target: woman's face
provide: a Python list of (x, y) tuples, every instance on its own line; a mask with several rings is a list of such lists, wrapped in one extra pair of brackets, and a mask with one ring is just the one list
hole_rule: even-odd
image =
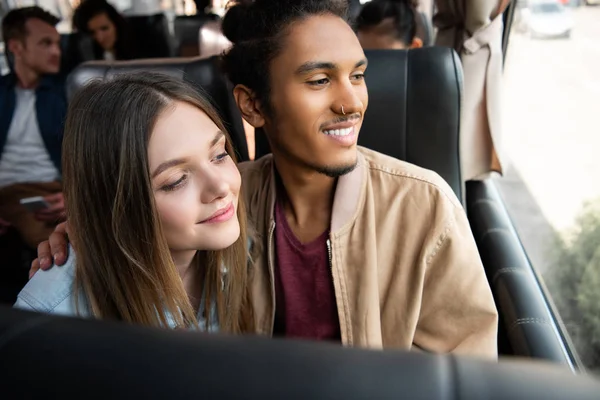
[(226, 137), (206, 114), (188, 103), (176, 102), (174, 107), (167, 108), (158, 119), (150, 138), (148, 149), (149, 166), (156, 204), (168, 245), (172, 253), (200, 250), (221, 250), (231, 245), (239, 238), (240, 228), (237, 216), (238, 199), (241, 183), (241, 177), (236, 165), (225, 149)]
[(113, 51), (117, 40), (117, 32), (115, 24), (110, 19), (106, 13), (102, 13), (95, 16), (88, 21), (88, 30), (98, 44), (106, 51)]

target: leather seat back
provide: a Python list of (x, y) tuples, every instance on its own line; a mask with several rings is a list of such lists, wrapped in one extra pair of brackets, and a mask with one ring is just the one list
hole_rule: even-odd
[(61, 73), (65, 76), (69, 74), (75, 67), (83, 62), (93, 60), (94, 58), (94, 54), (93, 39), (88, 35), (82, 33), (74, 32), (69, 34), (61, 34)]
[[(600, 392), (600, 382), (590, 376), (579, 376), (564, 368), (527, 361), (501, 360), (497, 362), (453, 355), (437, 355), (418, 352), (378, 351), (350, 348), (332, 344), (273, 339), (260, 337), (206, 334), (190, 331), (145, 328), (131, 324), (43, 315), (0, 307), (0, 371), (3, 399), (58, 398), (129, 399), (177, 399), (204, 398), (246, 400), (284, 398), (320, 400), (325, 399), (382, 399), (526, 400), (533, 399), (556, 400), (562, 399), (595, 400)], [(32, 366), (41, 372), (31, 379)]]
[(74, 92), (91, 79), (96, 78), (106, 78), (119, 73), (141, 71), (153, 71), (165, 73), (186, 80), (203, 92), (209, 95), (211, 101), (220, 114), (229, 132), (240, 162), (248, 160), (248, 153), (241, 116), (233, 99), (230, 84), (223, 77), (218, 68), (218, 57), (205, 58), (207, 59), (193, 58), (165, 59), (156, 59), (113, 62), (97, 61), (85, 63), (74, 70), (70, 75), (67, 82), (67, 95), (70, 99)]
[(147, 16), (130, 16), (126, 17), (130, 29), (134, 34), (134, 40), (132, 44), (134, 47), (136, 58), (155, 58), (170, 57), (174, 54), (172, 41), (167, 19), (165, 15), (161, 13)]
[(182, 57), (197, 56), (200, 54), (199, 49), (199, 33), (204, 24), (217, 18), (215, 15), (208, 15), (200, 14), (202, 15), (184, 16), (177, 16), (174, 21), (174, 29), (176, 44), (176, 55)]
[(467, 213), (499, 314), (499, 353), (541, 359), (571, 367), (580, 363), (568, 340), (566, 332), (553, 308), (536, 271), (532, 267), (512, 223), (493, 180), (489, 179), (481, 181), (467, 181)]
[(458, 56), (452, 49), (439, 47), (429, 47), (412, 50), (375, 50), (365, 51), (369, 64), (366, 74), (366, 79), (369, 95), (369, 104), (359, 138), (358, 143), (363, 146), (434, 171), (441, 175), (453, 189), (459, 199), (462, 199), (463, 187), (461, 179), (459, 148), (459, 140), (462, 82), (462, 68)]

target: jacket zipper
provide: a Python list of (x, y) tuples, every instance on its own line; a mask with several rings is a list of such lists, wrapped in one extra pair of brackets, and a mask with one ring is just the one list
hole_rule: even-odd
[(276, 303), (276, 297), (274, 279), (274, 267), (272, 261), (272, 241), (276, 223), (275, 224), (274, 220), (269, 230), (268, 241), (268, 257), (269, 279), (271, 290), (272, 306), (270, 331), (269, 333), (272, 337), (274, 330), (275, 317)]
[(333, 272), (332, 255), (332, 248), (331, 241), (329, 238), (327, 241), (327, 246), (329, 261), (329, 266), (333, 283), (334, 285), (334, 298), (336, 305), (336, 306), (338, 313), (338, 322), (340, 326), (340, 332), (341, 336), (342, 344), (344, 344), (344, 333), (343, 333), (341, 321), (340, 316), (340, 311), (337, 300), (336, 289), (335, 280)]
[(331, 242), (329, 238), (327, 241), (327, 245), (329, 261), (329, 265), (330, 271), (332, 274), (332, 280), (333, 278), (333, 274), (332, 261), (332, 257)]

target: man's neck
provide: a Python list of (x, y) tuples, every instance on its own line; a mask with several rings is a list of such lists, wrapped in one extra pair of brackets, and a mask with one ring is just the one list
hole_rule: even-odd
[(18, 63), (15, 63), (15, 74), (17, 78), (18, 84), (19, 87), (25, 89), (35, 89), (38, 85), (41, 78), (39, 74), (31, 69), (24, 66)]
[(280, 180), (280, 200), (285, 212), (287, 222), (298, 239), (302, 242), (307, 243), (318, 237), (329, 228), (331, 218), (335, 188), (337, 180), (309, 168), (295, 165), (274, 156), (274, 161)]

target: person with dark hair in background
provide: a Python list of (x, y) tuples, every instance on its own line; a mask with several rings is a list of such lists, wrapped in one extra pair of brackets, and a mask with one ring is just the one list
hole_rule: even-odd
[[(42, 8), (35, 6), (11, 10), (2, 20), (2, 36), (5, 41), (9, 63), (13, 64), (10, 73), (0, 78), (0, 228), (5, 228), (8, 224), (13, 225), (28, 246), (34, 248), (52, 232), (56, 224), (64, 220), (64, 203), (60, 180), (61, 174), (61, 150), (63, 121), (66, 114), (67, 105), (63, 80), (57, 75), (60, 68), (60, 36), (55, 27), (59, 19)], [(21, 199), (41, 196), (49, 207), (32, 212), (19, 203)]]
[[(464, 209), (447, 183), (436, 173), (358, 146), (356, 141), (369, 102), (364, 76), (368, 61), (354, 32), (347, 22), (347, 2), (342, 0), (258, 0), (234, 5), (225, 16), (222, 30), (233, 45), (223, 58), (223, 68), (234, 87), (234, 98), (245, 120), (265, 133), (273, 153), (256, 161), (241, 163), (242, 191), (254, 231), (251, 283), (255, 330), (261, 334), (342, 342), (345, 346), (412, 349), (473, 355), (496, 359), (498, 313)], [(67, 253), (65, 226), (61, 226), (37, 251), (45, 269), (50, 268), (53, 253), (57, 264), (62, 264)], [(32, 264), (32, 274), (39, 268), (39, 260)]]
[(132, 34), (124, 17), (109, 3), (105, 0), (83, 0), (74, 12), (73, 19), (73, 25), (76, 30), (90, 35), (93, 39), (94, 56), (96, 60), (127, 60), (134, 59), (135, 55), (133, 45)]
[(210, 14), (213, 1), (211, 0), (194, 0), (194, 1), (196, 8), (196, 13), (199, 15)]
[(417, 30), (417, 9), (418, 3), (414, 0), (373, 0), (363, 6), (357, 18), (356, 23), (357, 35), (361, 44), (364, 49), (400, 49), (417, 48), (422, 47), (423, 43), (421, 39), (416, 36)]

